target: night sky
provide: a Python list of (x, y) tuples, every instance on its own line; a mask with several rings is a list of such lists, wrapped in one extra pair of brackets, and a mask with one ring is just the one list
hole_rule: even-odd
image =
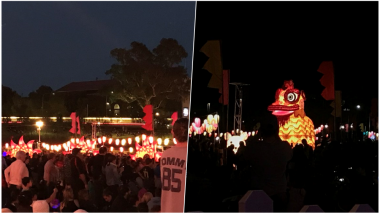
[(26, 96), (43, 84), (49, 86), (55, 90), (71, 82), (110, 79), (105, 73), (115, 61), (110, 55), (110, 51), (115, 48), (129, 48), (131, 42), (136, 41), (144, 43), (151, 50), (158, 45), (162, 38), (174, 38), (184, 47), (188, 54), (187, 58), (183, 63), (186, 67), (190, 76), (192, 68), (192, 57), (195, 10), (195, 2), (2, 2), (2, 84), (13, 89), (21, 95)]
[[(218, 102), (217, 90), (206, 88), (211, 74), (201, 69), (208, 58), (199, 51), (207, 40), (222, 40), (222, 48), (223, 68), (231, 70), (231, 82), (239, 82), (251, 84), (244, 89), (243, 110), (243, 120), (252, 126), (262, 114), (268, 114), (267, 107), (275, 101), (275, 91), (282, 86), (284, 80), (292, 79), (297, 89), (304, 90), (306, 94), (305, 109), (307, 115), (313, 120), (320, 122), (326, 121), (330, 115), (329, 101), (325, 101), (320, 95), (324, 88), (319, 81), (322, 76), (317, 70), (321, 62), (325, 60), (332, 60), (335, 67), (335, 76), (336, 90), (342, 90), (343, 98), (352, 105), (360, 104), (368, 109), (372, 98), (378, 98), (378, 2), (372, 2), (202, 2), (197, 2), (197, 9), (195, 43), (195, 54), (191, 108), (192, 116), (204, 116), (207, 103), (211, 103), (211, 111), (221, 111), (217, 104)], [(233, 117), (234, 88), (230, 92), (230, 109)], [(312, 105), (320, 107), (320, 110), (312, 109)]]

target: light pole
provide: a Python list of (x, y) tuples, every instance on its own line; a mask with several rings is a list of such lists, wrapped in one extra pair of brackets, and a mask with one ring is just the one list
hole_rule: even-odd
[(39, 137), (39, 142), (41, 142), (40, 137), (40, 133), (42, 125), (43, 127), (43, 122), (42, 121), (38, 121), (37, 123), (36, 121), (36, 124), (38, 128), (37, 131), (38, 129)]

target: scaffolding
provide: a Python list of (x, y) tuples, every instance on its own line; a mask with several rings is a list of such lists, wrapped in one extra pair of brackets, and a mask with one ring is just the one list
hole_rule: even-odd
[(230, 84), (235, 86), (235, 93), (234, 112), (234, 130), (238, 129), (241, 130), (242, 122), (242, 115), (243, 91), (243, 87), (245, 86), (249, 86), (249, 84), (239, 83), (230, 83)]

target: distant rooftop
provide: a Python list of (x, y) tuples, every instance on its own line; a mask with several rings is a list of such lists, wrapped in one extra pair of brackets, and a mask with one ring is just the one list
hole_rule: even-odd
[(105, 87), (109, 86), (116, 83), (116, 81), (114, 80), (98, 80), (94, 81), (90, 81), (76, 82), (72, 82), (64, 86), (57, 90), (55, 91), (58, 92), (72, 92), (91, 91), (98, 91)]

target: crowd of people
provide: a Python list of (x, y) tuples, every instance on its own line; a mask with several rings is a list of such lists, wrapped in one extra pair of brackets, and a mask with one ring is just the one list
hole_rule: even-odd
[(189, 141), (188, 164), (188, 173), (185, 212), (201, 211), (206, 212), (239, 212), (239, 200), (250, 190), (263, 190), (272, 199), (274, 212), (299, 212), (304, 205), (318, 205), (326, 212), (349, 212), (355, 204), (369, 204), (374, 210), (378, 212), (378, 144), (368, 139), (364, 141), (353, 141), (342, 142), (326, 139), (321, 142), (316, 142), (315, 150), (302, 139), (297, 145), (290, 145), (279, 138), (278, 133), (278, 126), (276, 122), (264, 122), (257, 135), (249, 137), (245, 143), (241, 142), (236, 154), (233, 150), (234, 146), (227, 146), (223, 138), (220, 143), (214, 139), (201, 136), (192, 137)]
[(17, 151), (16, 157), (2, 156), (2, 212), (162, 212), (183, 212), (186, 168), (188, 125), (188, 119), (182, 117), (174, 123), (172, 133), (178, 145), (164, 151), (161, 159), (157, 161), (148, 154), (134, 160), (128, 155), (119, 153), (115, 155), (107, 151), (107, 147), (103, 146), (99, 148), (99, 153), (95, 156), (90, 153), (84, 153), (78, 148), (74, 148), (70, 154), (64, 155), (60, 153), (45, 151), (40, 154), (28, 154), (22, 151)]
[(100, 147), (98, 155), (94, 156), (81, 153), (79, 148), (73, 149), (72, 154), (65, 155), (56, 153), (35, 154), (31, 157), (20, 150), (15, 158), (3, 157), (3, 175), (2, 204), (3, 212), (122, 212), (160, 212), (161, 201), (160, 165), (147, 155), (143, 158), (132, 160), (129, 156), (108, 154), (106, 147)]

